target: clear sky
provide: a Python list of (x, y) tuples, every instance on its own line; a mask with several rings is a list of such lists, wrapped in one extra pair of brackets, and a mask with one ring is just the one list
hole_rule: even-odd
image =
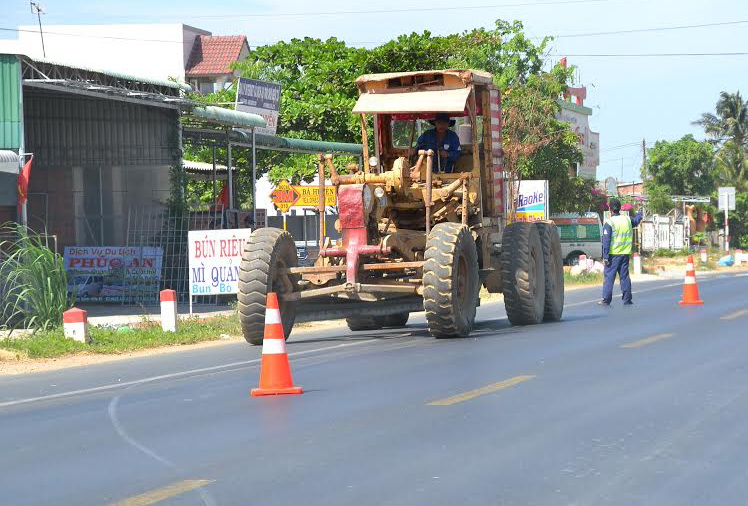
[[(251, 46), (306, 36), (325, 38), (333, 35), (353, 45), (374, 45), (406, 32), (428, 30), (436, 34), (452, 33), (480, 26), (492, 27), (494, 19), (522, 20), (529, 36), (557, 35), (548, 61), (558, 60), (558, 55), (569, 55), (569, 63), (579, 66), (579, 81), (588, 86), (587, 104), (595, 110), (589, 125), (601, 135), (601, 160), (598, 179), (611, 175), (628, 180), (638, 177), (641, 160), (641, 141), (673, 140), (690, 133), (703, 138), (701, 131), (690, 124), (703, 112), (712, 110), (720, 92), (741, 90), (748, 97), (748, 55), (716, 56), (614, 56), (637, 54), (748, 52), (748, 21), (748, 4), (748, 0), (466, 0), (449, 2), (444, 0), (389, 0), (363, 1), (318, 0), (314, 2), (292, 0), (259, 2), (232, 0), (213, 2), (182, 0), (178, 2), (134, 0), (123, 2), (92, 2), (68, 0), (41, 0), (47, 12), (42, 18), (43, 24), (183, 23), (209, 30), (216, 34), (247, 34)], [(26, 0), (0, 0), (0, 29), (37, 22)], [(731, 23), (718, 26), (599, 35), (591, 33), (710, 24)], [(12, 32), (2, 31), (0, 37), (16, 37)]]

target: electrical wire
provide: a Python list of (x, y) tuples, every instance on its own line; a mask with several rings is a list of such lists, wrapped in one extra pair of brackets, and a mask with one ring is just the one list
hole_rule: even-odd
[(479, 5), (471, 5), (424, 7), (388, 9), (370, 9), (316, 12), (296, 12), (274, 13), (235, 14), (225, 15), (186, 15), (186, 19), (218, 19), (229, 18), (233, 19), (244, 18), (283, 17), (346, 15), (363, 15), (372, 14), (447, 11), (457, 11), (515, 7), (525, 7), (595, 3), (604, 3), (622, 0), (546, 0), (536, 2), (510, 3)]

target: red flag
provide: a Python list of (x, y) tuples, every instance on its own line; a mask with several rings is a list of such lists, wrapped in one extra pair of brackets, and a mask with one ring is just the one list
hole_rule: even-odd
[(18, 212), (20, 215), (22, 206), (27, 202), (28, 190), (31, 166), (33, 159), (33, 155), (24, 165), (21, 171), (19, 172), (17, 181), (18, 197)]
[(215, 204), (210, 207), (211, 211), (215, 211), (219, 205), (223, 207), (224, 210), (229, 208), (229, 203), (228, 184), (224, 182), (222, 189), (218, 195)]

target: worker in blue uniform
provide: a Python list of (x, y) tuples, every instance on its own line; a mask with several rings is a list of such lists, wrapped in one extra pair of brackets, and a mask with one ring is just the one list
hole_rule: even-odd
[(440, 113), (436, 115), (434, 120), (428, 120), (435, 128), (425, 132), (418, 138), (416, 150), (433, 150), (437, 156), (434, 162), (433, 167), (434, 172), (444, 172), (449, 173), (453, 172), (454, 164), (460, 156), (460, 141), (457, 133), (449, 129), (456, 124), (447, 113)]
[(605, 222), (603, 230), (602, 252), (604, 263), (604, 278), (601, 305), (610, 305), (616, 276), (619, 276), (624, 305), (633, 305), (632, 298), (631, 283), (629, 273), (629, 263), (633, 242), (633, 227), (637, 227), (643, 217), (640, 210), (633, 219), (627, 214), (620, 214), (621, 202), (617, 199), (610, 199), (609, 204), (611, 215)]

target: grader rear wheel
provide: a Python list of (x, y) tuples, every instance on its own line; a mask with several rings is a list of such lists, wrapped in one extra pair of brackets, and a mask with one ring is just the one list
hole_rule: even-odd
[(432, 335), (437, 338), (466, 337), (472, 329), (474, 323), (480, 285), (476, 247), (475, 242), (468, 228), (458, 223), (441, 223), (434, 226), (428, 236), (424, 258), (423, 277), (423, 288), (424, 308), (429, 329)]
[(538, 228), (531, 223), (523, 222), (516, 222), (508, 225), (504, 230), (502, 240), (502, 274), (504, 301), (507, 315), (511, 325), (527, 325), (539, 323), (543, 320), (545, 308), (545, 273), (543, 249)]
[(560, 238), (557, 228), (553, 222), (539, 221), (534, 223), (538, 228), (540, 238), (543, 251), (545, 276), (545, 290), (544, 321), (560, 321), (564, 306), (564, 277)]
[(238, 304), (239, 317), (245, 341), (255, 345), (261, 345), (263, 340), (267, 292), (276, 292), (279, 296), (279, 304), (285, 337), (288, 338), (293, 326), (296, 314), (295, 303), (284, 301), (280, 295), (293, 292), (297, 286), (298, 275), (283, 274), (282, 269), (297, 266), (297, 256), (295, 244), (291, 235), (286, 231), (275, 228), (262, 228), (253, 232), (245, 245), (240, 266)]

